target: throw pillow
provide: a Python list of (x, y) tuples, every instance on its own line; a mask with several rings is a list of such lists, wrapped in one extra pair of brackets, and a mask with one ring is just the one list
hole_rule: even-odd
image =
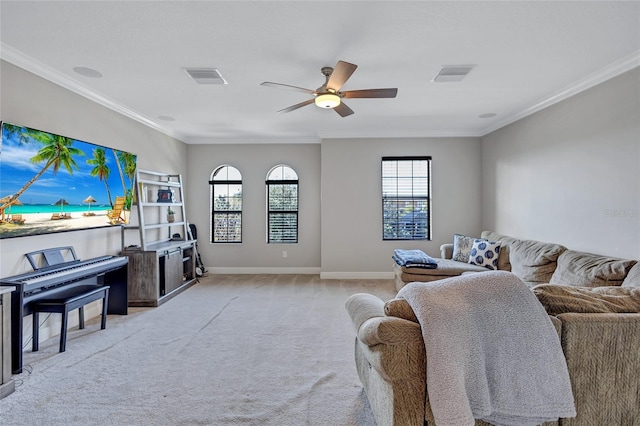
[(482, 266), (491, 270), (498, 270), (498, 261), (501, 245), (501, 241), (489, 241), (481, 239), (475, 239), (473, 243), (472, 248), (469, 254), (469, 258), (468, 263), (474, 265)]
[(459, 234), (454, 234), (453, 251), (452, 260), (468, 263), (469, 259), (469, 254), (472, 248), (473, 242), (475, 238), (466, 236)]

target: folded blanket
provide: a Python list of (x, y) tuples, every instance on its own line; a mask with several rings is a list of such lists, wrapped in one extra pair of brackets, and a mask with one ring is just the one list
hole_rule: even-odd
[(411, 250), (395, 249), (392, 257), (399, 266), (421, 268), (433, 269), (437, 268), (437, 261), (420, 250)]
[(576, 415), (567, 366), (557, 333), (544, 309), (527, 286), (514, 275), (503, 271), (492, 271), (484, 273), (464, 275), (428, 283), (413, 282), (401, 289), (397, 296), (407, 299), (420, 323), (426, 350), (427, 391), (436, 426), (474, 425), (474, 419), (480, 419), (496, 425), (534, 425)]
[(587, 313), (629, 313), (640, 312), (640, 288), (610, 286), (600, 287), (576, 287), (560, 285), (546, 284), (534, 287), (532, 291), (545, 308), (548, 314), (555, 315), (568, 312)]

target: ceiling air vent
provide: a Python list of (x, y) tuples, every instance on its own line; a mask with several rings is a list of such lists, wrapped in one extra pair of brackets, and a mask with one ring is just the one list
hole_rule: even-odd
[(185, 71), (193, 80), (199, 84), (228, 84), (226, 80), (222, 77), (219, 71), (215, 68), (186, 68)]
[(448, 66), (443, 66), (439, 73), (433, 78), (432, 82), (457, 82), (462, 81), (465, 76), (476, 66), (474, 65), (446, 65)]

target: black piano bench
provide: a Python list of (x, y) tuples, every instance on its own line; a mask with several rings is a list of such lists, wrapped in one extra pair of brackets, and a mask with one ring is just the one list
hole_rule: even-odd
[(32, 351), (38, 351), (39, 341), (39, 321), (38, 317), (40, 312), (54, 313), (58, 313), (62, 314), (62, 320), (60, 342), (60, 352), (64, 352), (66, 348), (68, 313), (75, 309), (79, 309), (79, 329), (84, 329), (84, 305), (102, 299), (103, 303), (102, 312), (101, 329), (105, 329), (106, 325), (108, 304), (109, 286), (89, 285), (80, 285), (59, 291), (50, 298), (43, 298), (32, 303), (33, 323)]

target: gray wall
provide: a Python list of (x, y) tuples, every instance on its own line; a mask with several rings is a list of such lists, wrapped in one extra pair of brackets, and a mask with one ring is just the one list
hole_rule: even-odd
[[(469, 138), (327, 139), (315, 144), (187, 145), (2, 61), (2, 119), (138, 154), (140, 168), (182, 173), (186, 184), (187, 213), (190, 221), (198, 225), (200, 250), (205, 264), (216, 272), (320, 272), (323, 277), (381, 277), (389, 275), (393, 248), (419, 248), (436, 257), (441, 243), (450, 241), (454, 232), (476, 235), (484, 228), (516, 236), (563, 243), (571, 248), (631, 258), (640, 258), (640, 184), (639, 73), (638, 68), (480, 139)], [(433, 159), (433, 241), (414, 242), (381, 241), (380, 157), (394, 155), (431, 155)], [(243, 244), (209, 244), (209, 180), (214, 167), (229, 163), (242, 171), (245, 185)], [(265, 193), (264, 180), (270, 167), (282, 163), (290, 164), (300, 176), (300, 244), (266, 244)], [(73, 244), (83, 259), (120, 251), (119, 230), (103, 229), (4, 240), (0, 242), (0, 275), (9, 276), (29, 269), (22, 255), (39, 247)]]
[[(439, 256), (439, 248), (442, 243), (452, 241), (454, 232), (479, 235), (481, 222), (480, 141), (476, 138), (406, 138), (386, 139), (339, 139), (322, 141), (322, 277), (366, 277), (375, 278), (392, 277), (392, 257), (394, 248), (414, 249), (418, 248), (433, 256)], [(432, 156), (432, 241), (382, 241), (381, 160), (382, 156)]]
[[(137, 154), (139, 168), (179, 173), (183, 173), (186, 168), (186, 145), (163, 134), (24, 70), (1, 60), (1, 120), (8, 122), (54, 133), (112, 148), (124, 150)], [(115, 255), (121, 251), (120, 226), (113, 229), (103, 228), (0, 240), (0, 276), (9, 276), (32, 270), (23, 254), (42, 248), (70, 245), (74, 247), (78, 256), (83, 259), (104, 255)]]
[[(187, 214), (191, 223), (196, 224), (198, 231), (198, 245), (203, 262), (213, 273), (260, 273), (277, 272), (319, 273), (320, 267), (320, 144), (218, 144), (214, 145), (188, 145), (188, 174), (190, 184), (185, 192), (188, 205)], [(278, 164), (287, 164), (297, 172), (299, 181), (299, 232), (297, 244), (266, 244), (266, 178), (269, 171)], [(234, 166), (241, 172), (243, 181), (242, 243), (210, 243), (210, 187), (208, 183), (214, 170), (224, 164)], [(283, 257), (283, 251), (287, 251), (287, 258)]]
[[(349, 277), (391, 278), (393, 248), (421, 248), (434, 256), (438, 256), (440, 243), (451, 241), (453, 232), (480, 233), (480, 140), (475, 138), (412, 139), (344, 139), (322, 140), (320, 144), (255, 145), (190, 145), (188, 151), (188, 176), (191, 183), (187, 191), (190, 221), (198, 226), (199, 246), (204, 264), (215, 273), (288, 272), (321, 273), (322, 278)], [(432, 241), (382, 241), (381, 208), (381, 157), (394, 155), (432, 155), (433, 189), (434, 204)], [(295, 168), (300, 180), (299, 244), (266, 244), (266, 218), (265, 179), (270, 168), (283, 162)], [(243, 176), (243, 242), (229, 244), (209, 243), (210, 192), (208, 182), (214, 169), (221, 164), (229, 164), (239, 169)], [(283, 250), (287, 250), (287, 258), (282, 257)]]
[[(0, 61), (1, 87), (0, 120), (26, 126), (109, 147), (138, 154), (138, 164), (141, 168), (184, 174), (186, 167), (186, 145), (176, 140), (74, 93), (4, 61)], [(113, 227), (51, 234), (0, 240), (0, 277), (7, 277), (32, 270), (23, 254), (43, 248), (71, 245), (80, 259), (87, 259), (104, 255), (118, 255), (121, 249), (121, 236), (120, 227)], [(60, 332), (60, 316), (53, 315), (41, 326), (40, 335), (43, 340)], [(94, 302), (85, 308), (85, 317), (90, 318), (100, 314), (100, 302)], [(31, 320), (25, 319), (24, 342), (28, 342), (31, 335)], [(70, 318), (70, 325), (78, 324), (75, 311)]]
[(640, 259), (640, 68), (637, 68), (488, 135), (482, 138), (483, 228), (518, 237), (560, 243), (572, 249), (627, 258)]

